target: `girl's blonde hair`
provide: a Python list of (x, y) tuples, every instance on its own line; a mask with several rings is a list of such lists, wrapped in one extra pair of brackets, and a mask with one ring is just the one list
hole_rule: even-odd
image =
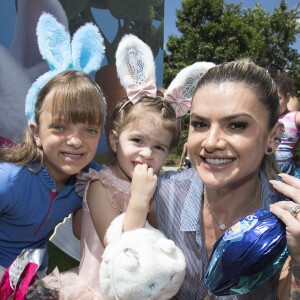
[[(268, 128), (270, 131), (278, 121), (279, 115), (279, 100), (276, 86), (270, 75), (267, 71), (250, 60), (246, 59), (242, 59), (240, 60), (223, 63), (212, 68), (205, 73), (198, 83), (195, 92), (204, 85), (211, 84), (218, 84), (224, 82), (235, 82), (242, 83), (254, 92), (262, 105), (263, 105), (268, 113)], [(275, 159), (275, 154), (268, 155), (266, 153), (262, 160), (261, 168), (267, 175), (269, 179), (273, 179), (277, 177), (279, 169)]]
[[(85, 73), (74, 70), (67, 70), (56, 75), (42, 88), (38, 95), (35, 107), (35, 122), (38, 128), (40, 124), (40, 116), (43, 111), (43, 104), (47, 95), (51, 92), (52, 100), (52, 118), (56, 121), (64, 120), (64, 122), (73, 124), (80, 123), (85, 123), (102, 127), (104, 123), (106, 108), (105, 100), (99, 86)], [(23, 141), (15, 145), (11, 148), (5, 148), (0, 151), (0, 161), (14, 163), (20, 165), (25, 165), (38, 164), (37, 170), (41, 167), (44, 161), (43, 151), (36, 144), (29, 127), (26, 127), (24, 134)]]
[[(170, 104), (165, 102), (164, 100), (162, 91), (158, 91), (156, 98), (145, 96), (140, 99), (138, 103), (132, 104), (127, 97), (124, 97), (118, 104), (113, 111), (111, 117), (111, 123), (109, 131), (114, 130), (119, 135), (129, 125), (131, 126), (140, 121), (149, 122), (154, 122), (168, 131), (172, 133), (172, 139), (170, 149), (174, 149), (178, 145), (181, 132), (183, 125), (183, 118), (177, 118), (175, 113)], [(116, 159), (115, 155), (109, 146), (109, 161), (112, 165)]]

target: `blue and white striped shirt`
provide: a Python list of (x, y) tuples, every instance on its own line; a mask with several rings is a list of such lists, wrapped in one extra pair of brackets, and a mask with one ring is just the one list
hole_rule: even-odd
[[(201, 228), (201, 204), (203, 184), (194, 168), (190, 168), (179, 172), (166, 172), (162, 174), (159, 180), (155, 196), (156, 206), (157, 227), (182, 250), (186, 258), (187, 270), (186, 276), (179, 292), (176, 296), (178, 300), (223, 299), (229, 300), (238, 299), (247, 299), (251, 300), (256, 299), (273, 300), (277, 299), (277, 289), (279, 273), (273, 276), (257, 289), (245, 295), (231, 296), (215, 296), (210, 293), (204, 283), (204, 277), (208, 262), (206, 251), (204, 235)], [(266, 176), (261, 173), (262, 183), (262, 208), (268, 208), (269, 204), (280, 200), (277, 192), (271, 188)]]

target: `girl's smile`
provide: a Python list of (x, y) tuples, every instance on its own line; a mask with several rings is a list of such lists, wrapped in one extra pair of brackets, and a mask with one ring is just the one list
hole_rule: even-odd
[(52, 176), (58, 185), (63, 184), (67, 181), (70, 176), (76, 174), (92, 160), (96, 153), (101, 132), (101, 128), (99, 126), (82, 123), (73, 124), (67, 123), (62, 120), (58, 122), (53, 122), (51, 99), (48, 94), (44, 103), (44, 109), (41, 114), (39, 120), (39, 128), (34, 124), (31, 125), (31, 129), (34, 134), (37, 145), (42, 149), (46, 157), (45, 162), (48, 171)]

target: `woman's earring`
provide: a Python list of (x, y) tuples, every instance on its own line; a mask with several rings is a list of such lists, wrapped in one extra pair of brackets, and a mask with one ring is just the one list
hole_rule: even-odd
[(273, 152), (273, 148), (269, 146), (268, 146), (266, 150), (268, 154), (271, 154)]

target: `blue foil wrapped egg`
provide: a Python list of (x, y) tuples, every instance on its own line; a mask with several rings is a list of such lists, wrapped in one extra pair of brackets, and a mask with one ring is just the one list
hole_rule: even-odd
[(277, 272), (281, 269), (288, 255), (285, 226), (283, 222), (280, 220), (267, 209), (260, 209), (242, 219), (226, 231), (222, 237), (215, 243), (208, 265), (205, 277), (205, 283), (210, 291), (216, 295), (220, 296), (241, 294), (245, 294), (257, 288)]

